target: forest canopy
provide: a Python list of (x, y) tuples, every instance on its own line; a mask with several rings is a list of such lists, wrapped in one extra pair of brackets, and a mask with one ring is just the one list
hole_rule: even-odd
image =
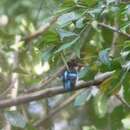
[(37, 0), (1, 0), (0, 3), (0, 130), (84, 130), (130, 130), (130, 125), (130, 63), (130, 4), (129, 0)]

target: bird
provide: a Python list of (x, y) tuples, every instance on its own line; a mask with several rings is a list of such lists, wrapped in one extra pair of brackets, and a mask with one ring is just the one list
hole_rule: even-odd
[(63, 77), (62, 77), (64, 89), (67, 91), (70, 91), (74, 89), (76, 82), (76, 81), (78, 77), (77, 71), (71, 70), (70, 71), (66, 70), (65, 70), (63, 74)]
[(76, 82), (78, 79), (78, 72), (82, 66), (82, 64), (78, 63), (80, 62), (76, 60), (78, 59), (73, 59), (67, 63), (69, 69), (65, 68), (67, 69), (63, 69), (65, 70), (63, 71), (61, 76), (63, 83), (64, 89), (67, 91), (72, 91), (74, 88), (76, 84)]

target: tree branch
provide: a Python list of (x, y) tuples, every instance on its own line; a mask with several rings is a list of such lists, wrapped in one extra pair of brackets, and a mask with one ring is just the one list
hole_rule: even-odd
[(98, 26), (109, 29), (110, 30), (114, 32), (120, 33), (119, 34), (124, 36), (128, 38), (129, 40), (130, 38), (130, 34), (122, 32), (120, 29), (113, 27), (109, 25), (107, 25), (103, 23), (98, 23)]
[(120, 100), (121, 103), (129, 109), (130, 109), (130, 105), (118, 94), (115, 94), (116, 98), (119, 100)]
[(40, 83), (37, 85), (33, 86), (28, 89), (25, 89), (24, 92), (27, 93), (33, 92), (41, 90), (41, 88), (43, 88), (45, 86), (57, 77), (65, 68), (65, 66), (62, 66), (58, 71), (49, 77), (45, 80), (44, 80)]
[(28, 36), (24, 38), (21, 39), (21, 41), (25, 41), (25, 42), (33, 40), (35, 38), (36, 38), (42, 34), (43, 34), (56, 22), (59, 16), (55, 16), (49, 21), (51, 22), (49, 22), (44, 25), (40, 27), (39, 28), (39, 29)]
[[(48, 88), (40, 91), (27, 94), (24, 94), (17, 97), (13, 99), (8, 99), (0, 100), (0, 107), (1, 109), (4, 108), (12, 106), (19, 105), (21, 104), (30, 102), (35, 100), (39, 100), (39, 99), (51, 97), (59, 94), (67, 93), (69, 91), (67, 91), (63, 88), (56, 87), (56, 88), (54, 87), (52, 88)], [(98, 78), (94, 80), (89, 80), (91, 81), (81, 83), (74, 88), (73, 91), (74, 91), (85, 88), (90, 87), (95, 85), (96, 86), (100, 85), (102, 82), (113, 74), (113, 72), (109, 72), (111, 73), (106, 73), (106, 75), (104, 74), (103, 76)]]

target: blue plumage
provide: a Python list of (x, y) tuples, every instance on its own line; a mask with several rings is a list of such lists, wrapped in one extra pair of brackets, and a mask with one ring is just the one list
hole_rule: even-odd
[(70, 91), (73, 89), (76, 83), (77, 77), (77, 72), (75, 71), (71, 71), (65, 70), (62, 76), (63, 83), (65, 90)]

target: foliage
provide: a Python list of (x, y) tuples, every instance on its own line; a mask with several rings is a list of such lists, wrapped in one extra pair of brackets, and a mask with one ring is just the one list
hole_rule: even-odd
[[(10, 98), (10, 92), (5, 90), (11, 87), (12, 77), (14, 73), (18, 74), (19, 88), (18, 93), (23, 94), (24, 90), (36, 85), (46, 80), (50, 76), (58, 71), (60, 67), (64, 65), (69, 60), (72, 55), (76, 55), (84, 66), (79, 73), (79, 79), (86, 81), (95, 79), (97, 75), (110, 71), (114, 71), (113, 75), (101, 83), (100, 88), (93, 87), (88, 89), (84, 89), (75, 99), (75, 101), (58, 113), (56, 117), (50, 117), (52, 121), (48, 120), (44, 127), (58, 130), (57, 126), (62, 128), (59, 129), (84, 130), (97, 130), (101, 129), (110, 130), (130, 130), (130, 115), (128, 105), (130, 102), (130, 71), (129, 73), (130, 65), (130, 21), (130, 4), (122, 0), (118, 1), (114, 0), (38, 0), (0, 0), (0, 35), (1, 33), (0, 42), (0, 96), (6, 98)], [(4, 117), (2, 112), (0, 115), (2, 122), (0, 128), (2, 129), (5, 124), (4, 120), (8, 121), (14, 129), (18, 129), (35, 130), (34, 125), (36, 121), (42, 118), (50, 111), (50, 113), (67, 98), (69, 98), (74, 92), (38, 101), (35, 101), (37, 105), (31, 107), (30, 103), (26, 105), (18, 106), (17, 110), (13, 111), (9, 108), (4, 110)], [(34, 39), (28, 40), (22, 40), (34, 32), (35, 32), (44, 25), (49, 22), (52, 17), (59, 15), (59, 17), (55, 24), (51, 25), (47, 31)], [(122, 102), (115, 102), (111, 100), (111, 97), (118, 98), (116, 96), (119, 92), (126, 104), (122, 104)], [(62, 84), (61, 80), (56, 79), (44, 87), (53, 87)], [(19, 35), (23, 39), (17, 43), (16, 40)], [(101, 26), (102, 23), (109, 26), (105, 27)], [(28, 110), (34, 109), (32, 113)], [(114, 28), (117, 28), (115, 33)]]

